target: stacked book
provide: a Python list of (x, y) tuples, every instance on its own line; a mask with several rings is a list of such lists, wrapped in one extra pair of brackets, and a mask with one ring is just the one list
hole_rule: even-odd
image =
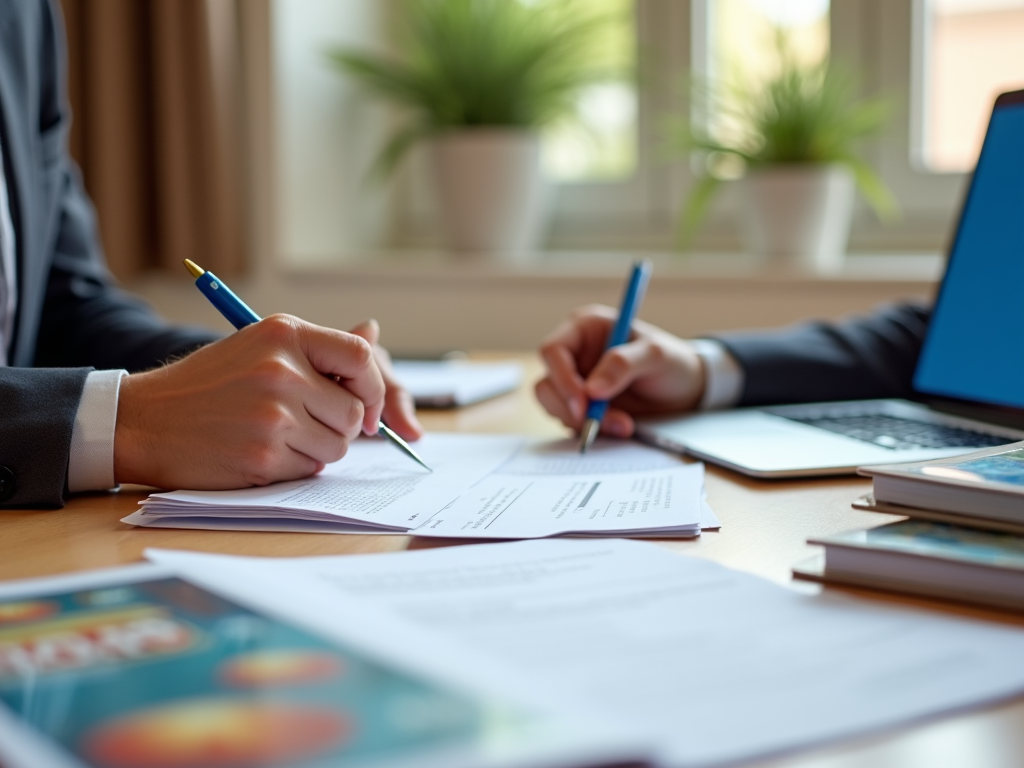
[(861, 509), (902, 515), (918, 519), (974, 526), (997, 531), (1024, 534), (1024, 443), (1013, 443), (956, 457), (922, 462), (860, 468), (859, 473), (873, 478), (873, 494), (862, 498), (854, 506)]
[(952, 458), (922, 462), (860, 468), (860, 473), (873, 478), (873, 493), (856, 501), (855, 508), (904, 516), (910, 519), (867, 530), (809, 540), (824, 547), (824, 555), (793, 568), (796, 577), (904, 592), (1024, 611), (1024, 443), (1015, 443)]

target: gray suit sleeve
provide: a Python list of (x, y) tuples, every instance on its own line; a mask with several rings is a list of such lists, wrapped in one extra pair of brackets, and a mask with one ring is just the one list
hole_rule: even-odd
[(0, 368), (0, 507), (59, 507), (65, 502), (72, 431), (87, 375), (92, 368), (147, 369), (217, 338), (207, 331), (169, 326), (143, 304), (117, 289), (107, 271), (99, 242), (94, 212), (65, 146), (70, 117), (64, 96), (63, 47), (55, 3), (42, 0), (3, 6), (0, 16), (5, 24), (22, 26), (22, 54), (4, 56), (5, 75), (14, 82), (25, 111), (4, 117), (20, 124), (23, 133), (33, 139), (24, 155), (32, 162), (27, 194), (19, 202), (25, 215), (15, 218), (28, 221), (39, 247), (25, 251), (20, 266), (24, 275), (45, 269), (45, 283), (19, 295), (19, 328), (38, 327), (36, 334), (24, 333), (16, 350), (16, 365), (25, 367)]
[(920, 305), (904, 304), (886, 307), (871, 315), (839, 323), (813, 322), (773, 331), (750, 333), (732, 333), (715, 336), (739, 362), (745, 373), (745, 384), (739, 405), (744, 406), (805, 402), (913, 396), (912, 379), (930, 316), (930, 309)]
[(37, 367), (94, 367), (98, 369), (124, 368), (132, 372), (148, 369), (216, 340), (219, 336), (203, 329), (172, 326), (155, 315), (146, 304), (118, 289), (107, 269), (100, 242), (94, 209), (82, 185), (79, 172), (67, 151), (66, 139), (71, 117), (67, 103), (64, 71), (65, 47), (56, 4), (44, 4), (39, 63), (41, 89), (38, 119), (34, 121), (47, 136), (39, 142), (54, 149), (41, 161), (45, 163), (39, 177), (52, 180), (55, 202), (48, 236), (50, 265), (33, 363)]
[(63, 505), (67, 494), (67, 470), (73, 426), (87, 375), (90, 369), (42, 369), (0, 368), (0, 507), (58, 507)]

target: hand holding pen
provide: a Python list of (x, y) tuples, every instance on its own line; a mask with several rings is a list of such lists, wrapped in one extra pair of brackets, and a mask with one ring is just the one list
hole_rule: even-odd
[[(260, 317), (250, 308), (221, 280), (211, 272), (207, 272), (189, 259), (185, 259), (184, 264), (195, 279), (195, 285), (207, 298), (220, 313), (239, 330), (261, 321)], [(376, 434), (391, 443), (423, 468), (432, 471), (412, 448), (396, 433), (384, 423), (374, 409), (364, 413), (364, 431), (368, 434)], [(323, 375), (344, 386), (352, 393), (358, 395), (358, 390), (352, 388), (344, 375), (328, 370), (318, 369)], [(367, 333), (357, 334), (369, 343), (372, 348), (377, 348), (377, 335), (379, 331), (374, 321), (370, 321), (371, 325), (364, 329), (368, 332), (372, 331), (372, 338), (368, 338)]]
[[(607, 349), (612, 349), (626, 343), (631, 338), (633, 322), (644, 299), (652, 268), (651, 261), (644, 259), (635, 264), (630, 275), (621, 304), (618, 317), (608, 336)], [(580, 452), (585, 454), (596, 438), (608, 408), (610, 398), (602, 395), (591, 395), (589, 400), (580, 436)]]
[[(122, 380), (114, 445), (115, 480), (121, 483), (139, 483), (168, 488), (233, 489), (310, 476), (344, 455), (351, 441), (364, 431), (376, 432), (382, 414), (401, 437), (414, 440), (422, 434), (407, 394), (391, 380), (386, 362), (375, 348), (376, 329), (371, 322), (348, 333), (318, 326), (287, 315), (275, 315), (196, 351), (176, 362)], [(343, 387), (326, 376), (341, 376)]]
[(703, 364), (690, 343), (668, 332), (638, 319), (633, 319), (625, 342), (617, 345), (609, 344), (623, 312), (604, 305), (589, 305), (577, 309), (542, 342), (540, 352), (547, 373), (536, 385), (536, 394), (543, 408), (570, 428), (582, 434), (591, 401), (606, 401), (606, 409), (600, 424), (600, 433), (626, 439), (634, 433), (636, 417), (683, 412), (695, 408), (702, 398), (705, 383)]

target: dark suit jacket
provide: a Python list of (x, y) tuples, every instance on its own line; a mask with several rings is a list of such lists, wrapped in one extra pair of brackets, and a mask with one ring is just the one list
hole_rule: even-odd
[(740, 404), (747, 406), (785, 403), (913, 396), (912, 379), (930, 315), (930, 308), (906, 304), (887, 307), (869, 316), (840, 323), (815, 322), (767, 332), (723, 334), (717, 337), (744, 368), (745, 384)]
[(94, 212), (66, 148), (70, 117), (65, 92), (65, 45), (55, 0), (6, 0), (0, 4), (0, 141), (17, 245), (18, 308), (9, 368), (0, 368), (0, 506), (59, 506), (64, 502), (71, 431), (85, 379), (91, 368), (125, 368), (136, 371), (152, 367), (172, 356), (183, 354), (215, 338), (208, 332), (169, 327), (142, 304), (119, 291), (108, 274), (98, 240)]

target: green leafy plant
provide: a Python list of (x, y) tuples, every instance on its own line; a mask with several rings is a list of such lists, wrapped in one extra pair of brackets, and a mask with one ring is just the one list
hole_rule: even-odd
[(374, 167), (378, 175), (390, 172), (415, 141), (453, 128), (484, 127), (542, 128), (566, 117), (574, 111), (576, 96), (583, 87), (615, 77), (598, 53), (610, 19), (582, 0), (402, 0), (395, 38), (401, 58), (343, 49), (328, 52), (335, 65), (371, 92), (406, 109), (411, 118), (390, 137)]
[[(715, 136), (711, 131), (688, 124), (676, 130), (676, 145), (688, 154), (696, 150), (704, 153), (705, 166), (684, 207), (680, 231), (680, 245), (687, 246), (700, 225), (709, 206), (726, 176), (780, 164), (840, 164), (850, 169), (861, 193), (883, 220), (891, 219), (898, 211), (894, 197), (878, 175), (857, 152), (858, 142), (883, 128), (891, 112), (891, 101), (882, 97), (860, 97), (858, 78), (850, 71), (828, 60), (810, 65), (797, 61), (781, 32), (777, 36), (778, 72), (759, 85), (746, 78), (734, 77), (714, 92), (708, 83), (695, 83), (693, 103), (706, 114), (716, 113), (720, 129)], [(722, 173), (723, 166), (730, 167), (733, 173)]]

